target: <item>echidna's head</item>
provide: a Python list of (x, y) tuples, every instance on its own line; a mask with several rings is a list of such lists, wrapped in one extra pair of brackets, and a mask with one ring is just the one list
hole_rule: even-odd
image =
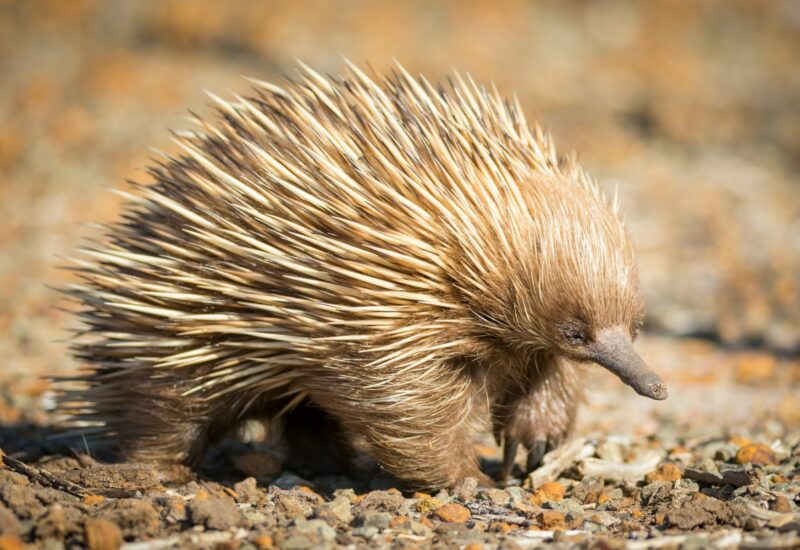
[(606, 368), (642, 395), (656, 399), (666, 399), (667, 391), (661, 379), (646, 366), (633, 347), (643, 316), (643, 308), (637, 286), (636, 264), (631, 240), (615, 210), (589, 180), (568, 181), (562, 176), (544, 178), (522, 189), (527, 208), (525, 215), (510, 216), (498, 246), (512, 253), (494, 253), (499, 272), (488, 276), (497, 295), (485, 298), (484, 303), (474, 308), (509, 346), (546, 349), (580, 362), (594, 362)]

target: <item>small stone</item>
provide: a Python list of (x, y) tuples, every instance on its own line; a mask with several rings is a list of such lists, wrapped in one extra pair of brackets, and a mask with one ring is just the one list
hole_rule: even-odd
[(390, 521), (389, 527), (393, 529), (399, 529), (401, 530), (410, 527), (411, 519), (407, 516), (396, 516)]
[(565, 488), (560, 482), (546, 482), (535, 492), (542, 502), (551, 501), (559, 501), (563, 500), (565, 493)]
[[(425, 522), (421, 520), (422, 521), (411, 521), (410, 528), (413, 534), (419, 536), (430, 536), (432, 532), (431, 526), (429, 525), (429, 521)], [(428, 518), (422, 518), (426, 520)]]
[(530, 495), (529, 493), (520, 487), (507, 487), (506, 491), (510, 497), (510, 502), (515, 503), (523, 503), (529, 501)]
[(572, 496), (579, 501), (586, 504), (596, 503), (602, 493), (604, 486), (604, 481), (598, 477), (589, 477), (587, 476), (579, 483), (572, 488)]
[(21, 534), (22, 528), (20, 521), (17, 518), (15, 514), (1, 503), (0, 504), (0, 535), (17, 535)]
[(259, 494), (256, 481), (254, 477), (249, 477), (244, 480), (235, 484), (233, 489), (236, 494), (237, 501), (241, 503), (253, 503), (257, 502), (259, 498)]
[(672, 483), (667, 481), (655, 481), (642, 488), (641, 497), (642, 503), (646, 505), (652, 505), (669, 500), (672, 487)]
[(226, 530), (240, 525), (242, 521), (242, 517), (236, 505), (232, 499), (220, 497), (213, 497), (203, 500), (193, 500), (188, 507), (191, 520), (194, 525), (204, 525), (207, 529)]
[(292, 535), (294, 536), (287, 537), (280, 546), (282, 550), (304, 550), (316, 547), (316, 544), (311, 538), (303, 535)]
[(24, 546), (22, 541), (19, 537), (15, 536), (7, 536), (3, 535), (5, 536), (0, 536), (0, 550), (24, 550)]
[(679, 467), (673, 463), (666, 463), (653, 472), (646, 474), (645, 480), (648, 484), (657, 481), (668, 481), (673, 482), (678, 480), (682, 477), (682, 473)]
[(114, 523), (121, 529), (123, 537), (140, 537), (157, 533), (161, 526), (160, 513), (148, 501), (133, 499), (119, 499), (109, 503), (99, 512), (99, 516)]
[(561, 501), (547, 501), (542, 505), (545, 509), (558, 511), (566, 515), (568, 520), (573, 520), (583, 515), (583, 508), (580, 502), (579, 502), (573, 498), (566, 498)]
[(359, 511), (373, 510), (387, 512), (395, 512), (405, 503), (405, 499), (399, 491), (395, 490), (379, 491), (370, 492), (362, 498), (357, 507)]
[(388, 528), (392, 519), (392, 515), (387, 512), (380, 512), (371, 510), (362, 513), (358, 518), (360, 525), (366, 527), (375, 527), (381, 530)]
[(713, 455), (714, 460), (722, 462), (731, 462), (734, 458), (739, 449), (736, 445), (728, 444), (720, 444), (716, 449)]
[(93, 506), (101, 503), (105, 501), (105, 497), (101, 495), (89, 495), (83, 498), (83, 503), (89, 506)]
[(293, 519), (300, 517), (309, 517), (317, 506), (321, 505), (325, 500), (315, 493), (298, 489), (286, 490), (271, 486), (270, 491), (277, 510), (288, 518)]
[(87, 520), (85, 526), (85, 537), (88, 550), (116, 550), (123, 544), (123, 539), (122, 532), (116, 524), (110, 521), (100, 518), (94, 518)]
[(379, 533), (379, 529), (373, 526), (366, 526), (364, 527), (358, 527), (353, 529), (352, 532), (353, 536), (362, 537), (366, 539), (370, 539)]
[(436, 498), (424, 493), (415, 493), (413, 497), (418, 499), (414, 506), (417, 511), (423, 514), (427, 514), (442, 506), (442, 502)]
[(467, 502), (475, 499), (477, 494), (478, 480), (474, 477), (467, 477), (460, 481), (453, 490), (453, 496), (458, 500), (462, 502)]
[(788, 498), (782, 495), (778, 495), (772, 502), (770, 506), (771, 510), (782, 513), (790, 513), (793, 511), (792, 506)]
[(740, 436), (736, 435), (730, 437), (728, 442), (733, 445), (740, 447), (745, 446), (751, 444), (750, 440)]
[(347, 525), (352, 521), (353, 517), (350, 500), (345, 496), (338, 496), (333, 501), (325, 503), (317, 507), (314, 511), (314, 516), (324, 520), (332, 526)]
[(590, 518), (586, 520), (581, 524), (581, 528), (587, 531), (592, 532), (597, 532), (608, 531), (608, 527), (607, 527), (596, 521)]
[(313, 519), (309, 520), (301, 520), (296, 523), (294, 530), (298, 533), (316, 535), (327, 541), (333, 541), (336, 536), (336, 531), (324, 521), (320, 519)]
[(435, 511), (436, 516), (444, 522), (463, 523), (470, 519), (471, 515), (468, 509), (461, 505), (454, 503), (450, 503), (439, 507)]
[(80, 518), (79, 512), (75, 508), (62, 506), (61, 504), (55, 504), (50, 506), (46, 513), (36, 519), (36, 536), (39, 538), (63, 538), (71, 534), (80, 532), (78, 526)]
[(707, 458), (702, 460), (696, 465), (696, 469), (702, 471), (715, 475), (719, 476), (720, 474), (719, 469), (715, 462), (711, 458)]
[(499, 521), (495, 521), (488, 524), (487, 530), (495, 533), (506, 534), (511, 531), (515, 527), (507, 523)]
[(674, 483), (674, 489), (683, 491), (691, 493), (699, 491), (699, 487), (698, 483), (691, 479), (681, 478)]
[(763, 444), (749, 444), (749, 445), (742, 446), (736, 454), (735, 461), (738, 464), (745, 464), (750, 463), (762, 465), (775, 463), (776, 459), (774, 451), (769, 447)]
[(336, 489), (333, 494), (335, 499), (342, 497), (346, 498), (351, 504), (357, 504), (358, 497), (355, 492), (352, 488), (344, 488), (342, 489)]
[(565, 514), (562, 512), (554, 510), (544, 510), (537, 516), (537, 520), (540, 526), (547, 529), (565, 528)]
[(504, 490), (493, 488), (486, 488), (479, 491), (478, 498), (488, 501), (501, 506), (507, 504), (510, 500), (510, 495)]
[(260, 550), (265, 550), (269, 549), (274, 548), (274, 545), (272, 536), (265, 534), (260, 535), (253, 540), (253, 544)]
[(616, 463), (620, 463), (624, 462), (624, 458), (622, 449), (619, 443), (611, 441), (604, 441), (598, 444), (596, 449), (597, 455), (600, 459)]

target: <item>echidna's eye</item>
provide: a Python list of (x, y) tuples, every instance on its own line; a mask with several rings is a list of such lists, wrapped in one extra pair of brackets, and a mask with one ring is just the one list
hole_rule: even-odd
[(588, 337), (585, 331), (579, 328), (574, 327), (570, 327), (565, 330), (565, 337), (571, 344), (578, 345), (586, 344), (588, 341)]

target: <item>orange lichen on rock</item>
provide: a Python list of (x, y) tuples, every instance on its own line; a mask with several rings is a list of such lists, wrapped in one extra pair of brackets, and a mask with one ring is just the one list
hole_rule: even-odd
[(749, 444), (740, 448), (736, 455), (735, 460), (736, 464), (744, 464), (749, 463), (765, 465), (775, 463), (776, 459), (775, 453), (769, 446), (762, 444)]
[(456, 523), (463, 523), (471, 518), (471, 514), (467, 508), (459, 504), (453, 503), (449, 503), (441, 506), (435, 510), (435, 514), (441, 521)]

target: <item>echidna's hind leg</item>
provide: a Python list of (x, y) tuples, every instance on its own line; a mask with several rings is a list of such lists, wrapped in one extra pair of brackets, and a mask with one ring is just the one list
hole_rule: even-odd
[(574, 427), (578, 406), (582, 398), (575, 365), (557, 357), (541, 355), (532, 371), (525, 387), (510, 388), (506, 396), (494, 406), (493, 415), (496, 437), (503, 436), (503, 460), (500, 476), (501, 481), (509, 477), (514, 469), (517, 448), (521, 445), (527, 450), (526, 471), (531, 471), (539, 467), (545, 454), (559, 446), (569, 435)]
[(209, 440), (209, 408), (198, 399), (182, 395), (181, 386), (174, 381), (150, 377), (143, 373), (136, 379), (124, 379), (106, 383), (92, 389), (87, 395), (91, 400), (94, 392), (102, 391), (103, 395), (95, 400), (95, 416), (106, 424), (106, 428), (114, 434), (124, 461), (153, 464), (163, 473), (166, 480), (182, 480), (190, 475), (189, 469), (197, 465), (202, 457)]

